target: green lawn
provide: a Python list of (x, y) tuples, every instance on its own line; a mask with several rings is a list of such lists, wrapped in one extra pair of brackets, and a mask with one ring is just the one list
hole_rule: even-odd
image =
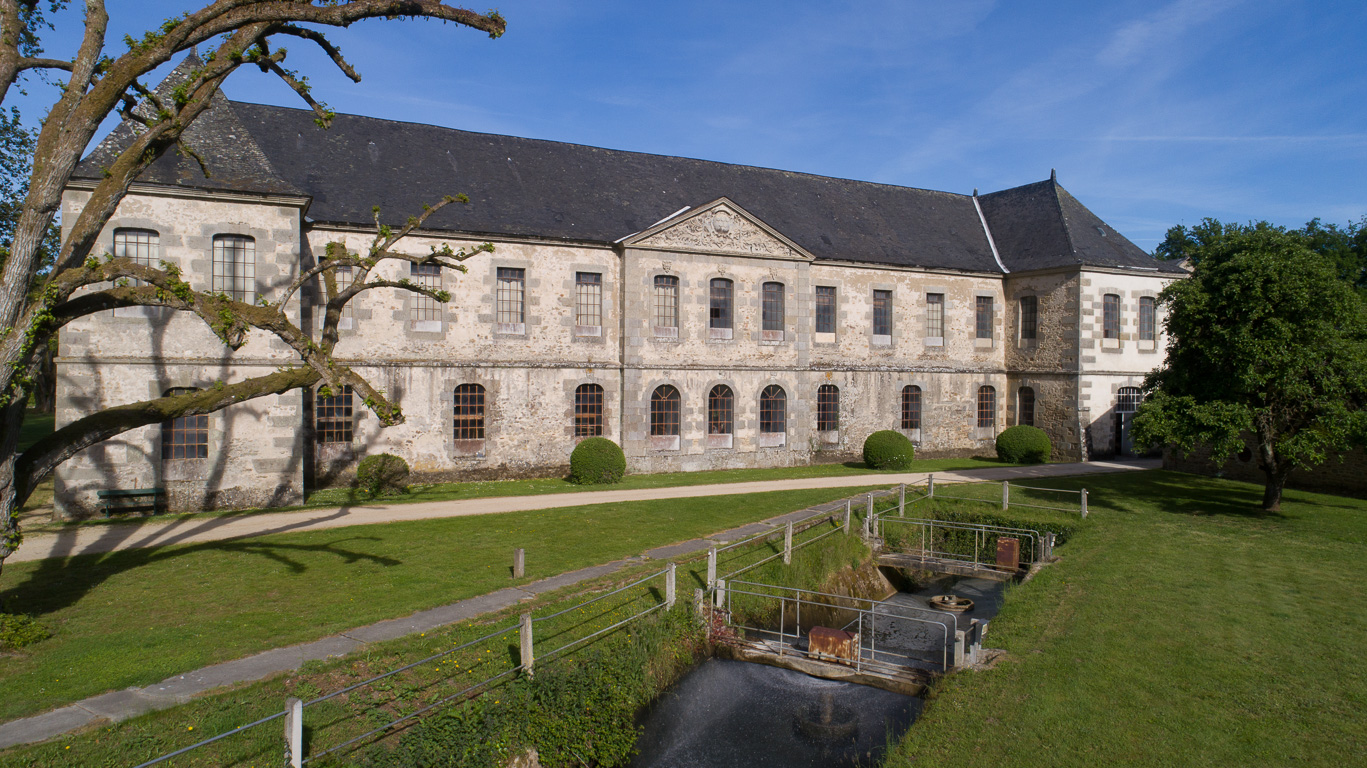
[(41, 711), (109, 690), (159, 681), (173, 674), (271, 648), (315, 639), (341, 630), (509, 587), (512, 548), (527, 548), (528, 581), (638, 554), (650, 548), (705, 535), (868, 489), (848, 488), (613, 504), (338, 529), (6, 565), (2, 575), (6, 588), (0, 596), (8, 611), (35, 614), (55, 631), (54, 637), (13, 656), (0, 656), (0, 675), (7, 694), (0, 698), (0, 721)]
[[(1261, 487), (1161, 471), (1086, 478), (1093, 512), (1085, 527), (1059, 553), (1064, 559), (1024, 586), (1010, 590), (1005, 608), (989, 629), (986, 646), (1006, 649), (1010, 656), (991, 671), (955, 675), (942, 685), (887, 765), (895, 768), (932, 765), (1086, 766), (1367, 765), (1367, 586), (1360, 569), (1367, 556), (1367, 501), (1288, 491), (1281, 515), (1257, 515)], [(1053, 487), (1076, 487), (1080, 481), (1049, 481)]]

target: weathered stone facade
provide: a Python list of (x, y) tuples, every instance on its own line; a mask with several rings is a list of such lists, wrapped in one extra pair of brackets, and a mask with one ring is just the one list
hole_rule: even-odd
[[(728, 197), (714, 197), (637, 231), (548, 236), (529, 223), (514, 235), (488, 224), (424, 231), (403, 246), (412, 253), (493, 242), (496, 250), (470, 260), (468, 274), (443, 274), (450, 303), (419, 313), (410, 292), (370, 291), (353, 301), (335, 352), (402, 407), (407, 422), (387, 429), (355, 402), (349, 442), (319, 442), (315, 394), (302, 392), (245, 403), (208, 416), (208, 457), (162, 459), (162, 429), (142, 428), (84, 452), (58, 471), (57, 503), (69, 515), (89, 514), (102, 488), (167, 487), (175, 508), (297, 504), (309, 488), (346, 482), (359, 458), (379, 451), (402, 455), (423, 481), (561, 473), (576, 442), (576, 391), (585, 384), (601, 388), (602, 435), (623, 445), (632, 473), (775, 466), (856, 458), (868, 433), (903, 428), (903, 389), (919, 388), (919, 428), (905, 430), (926, 456), (990, 454), (996, 433), (1021, 420), (1022, 386), (1034, 391), (1034, 423), (1049, 432), (1060, 460), (1112, 453), (1118, 387), (1136, 385), (1160, 360), (1162, 340), (1139, 342), (1136, 327), (1139, 297), (1155, 295), (1174, 274), (1153, 269), (1141, 251), (1115, 263), (1088, 264), (1082, 251), (1058, 252), (1046, 266), (1012, 267), (1014, 259), (1056, 246), (1031, 244), (1034, 208), (1010, 220), (1012, 200), (969, 197), (764, 172), (783, 182), (814, 184), (821, 195), (913, 194), (929, 199), (920, 215), (927, 242), (944, 243), (944, 257), (911, 240), (907, 246), (929, 255), (895, 258), (859, 250), (897, 243), (864, 236), (877, 220), (843, 223), (830, 231), (860, 245), (844, 252), (825, 235), (802, 242)], [(158, 235), (158, 258), (179, 266), (192, 285), (208, 288), (214, 236), (245, 235), (255, 243), (255, 291), (269, 298), (336, 241), (363, 252), (375, 232), (362, 221), (312, 220), (320, 193), (264, 194), (188, 187), (171, 180), (137, 185), (108, 224), (100, 249), (111, 250), (115, 231), (131, 227)], [(207, 387), (265, 373), (292, 360), (290, 350), (262, 333), (231, 353), (195, 318), (161, 310), (103, 313), (71, 324), (61, 332), (58, 425), (106, 406), (156, 397), (176, 387)], [(652, 393), (666, 385), (678, 391), (678, 434), (652, 434)], [(480, 391), (480, 438), (457, 435), (457, 388), (473, 385)], [(522, 270), (520, 315), (496, 317), (498, 270)], [(584, 325), (576, 310), (579, 275), (598, 276), (597, 325)], [(1122, 296), (1120, 338), (1102, 338), (1102, 295)], [(288, 307), (302, 328), (316, 330), (316, 292), (304, 291)], [(730, 391), (730, 432), (713, 427), (709, 394), (721, 386)], [(782, 419), (761, 429), (761, 392), (776, 385), (784, 397)], [(729, 324), (713, 321), (712, 281), (730, 281)], [(835, 301), (834, 326), (818, 333), (816, 289)], [(1022, 338), (1022, 300), (1029, 296), (1037, 307), (1035, 339)], [(834, 386), (838, 405), (818, 424), (818, 390)], [(86, 195), (78, 184), (66, 193), (66, 220), (73, 220)], [(1024, 190), (1075, 205), (1052, 181)], [(408, 279), (408, 263), (386, 262), (385, 278)], [(889, 332), (875, 335), (875, 312), (885, 312)], [(766, 284), (771, 304), (768, 328), (763, 321)], [(985, 210), (1004, 223), (999, 238)]]

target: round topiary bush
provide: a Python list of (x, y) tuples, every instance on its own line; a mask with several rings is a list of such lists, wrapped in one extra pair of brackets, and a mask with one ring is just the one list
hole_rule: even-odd
[(357, 486), (372, 497), (404, 494), (408, 492), (407, 479), (410, 473), (410, 468), (405, 460), (393, 454), (384, 453), (365, 457), (358, 465), (356, 479)]
[(914, 457), (914, 447), (910, 440), (900, 432), (892, 430), (882, 430), (873, 433), (866, 439), (863, 448), (863, 459), (870, 468), (903, 470), (911, 468)]
[(1052, 451), (1052, 445), (1046, 433), (1041, 429), (1032, 426), (1019, 425), (1008, 428), (999, 434), (996, 440), (996, 449), (998, 457), (1001, 461), (1016, 463), (1041, 463), (1048, 460)]
[(626, 463), (623, 451), (617, 444), (606, 438), (594, 437), (581, 441), (572, 452), (570, 459), (570, 481), (579, 484), (609, 484), (621, 482), (626, 470)]

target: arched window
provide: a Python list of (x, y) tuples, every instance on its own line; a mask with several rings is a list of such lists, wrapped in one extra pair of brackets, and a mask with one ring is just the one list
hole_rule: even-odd
[(1116, 413), (1134, 413), (1137, 409), (1138, 405), (1142, 402), (1142, 395), (1141, 390), (1137, 387), (1122, 387), (1118, 389), (1117, 398)]
[(461, 384), (454, 389), (454, 437), (457, 441), (485, 439), (485, 388), (478, 384)]
[(733, 433), (734, 413), (734, 400), (732, 390), (725, 385), (717, 385), (712, 388), (708, 397), (708, 434), (729, 436)]
[(996, 399), (994, 387), (988, 386), (983, 386), (978, 389), (977, 408), (977, 427), (982, 428), (991, 428), (995, 426)]
[(602, 436), (603, 432), (603, 401), (604, 391), (602, 386), (590, 383), (578, 386), (575, 391), (574, 412), (574, 434), (575, 438)]
[(902, 388), (901, 403), (901, 429), (906, 430), (921, 430), (921, 389), (917, 386), (909, 385)]
[(838, 387), (828, 384), (819, 386), (817, 396), (817, 430), (821, 432), (835, 431), (839, 429), (839, 417), (840, 395)]
[(760, 398), (760, 432), (764, 434), (779, 434), (786, 433), (786, 394), (782, 387), (775, 385), (768, 385), (762, 392)]
[(681, 399), (677, 389), (669, 385), (661, 385), (655, 389), (651, 399), (651, 412), (650, 419), (652, 436), (678, 436), (680, 432), (680, 409)]
[(353, 389), (351, 385), (345, 385), (340, 392), (321, 387), (317, 391), (315, 405), (315, 439), (318, 444), (341, 443), (349, 444), (353, 437)]
[[(173, 418), (162, 423), (162, 459), (204, 459), (208, 457), (208, 414), (200, 414)], [(198, 391), (194, 388), (173, 388), (165, 392), (166, 397), (186, 394)]]
[(1018, 425), (1034, 426), (1035, 416), (1035, 394), (1033, 388), (1029, 387), (1021, 387), (1018, 391)]
[(235, 300), (250, 303), (255, 302), (255, 246), (253, 238), (240, 235), (227, 234), (214, 236), (213, 241), (211, 291), (224, 294)]

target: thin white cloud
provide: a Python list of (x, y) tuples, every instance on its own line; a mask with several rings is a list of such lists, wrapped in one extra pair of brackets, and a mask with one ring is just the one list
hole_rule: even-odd
[(1178, 0), (1147, 16), (1130, 22), (1114, 32), (1108, 43), (1097, 55), (1096, 60), (1104, 66), (1126, 66), (1153, 56), (1155, 50), (1172, 46), (1178, 37), (1218, 16), (1238, 4), (1240, 0)]

